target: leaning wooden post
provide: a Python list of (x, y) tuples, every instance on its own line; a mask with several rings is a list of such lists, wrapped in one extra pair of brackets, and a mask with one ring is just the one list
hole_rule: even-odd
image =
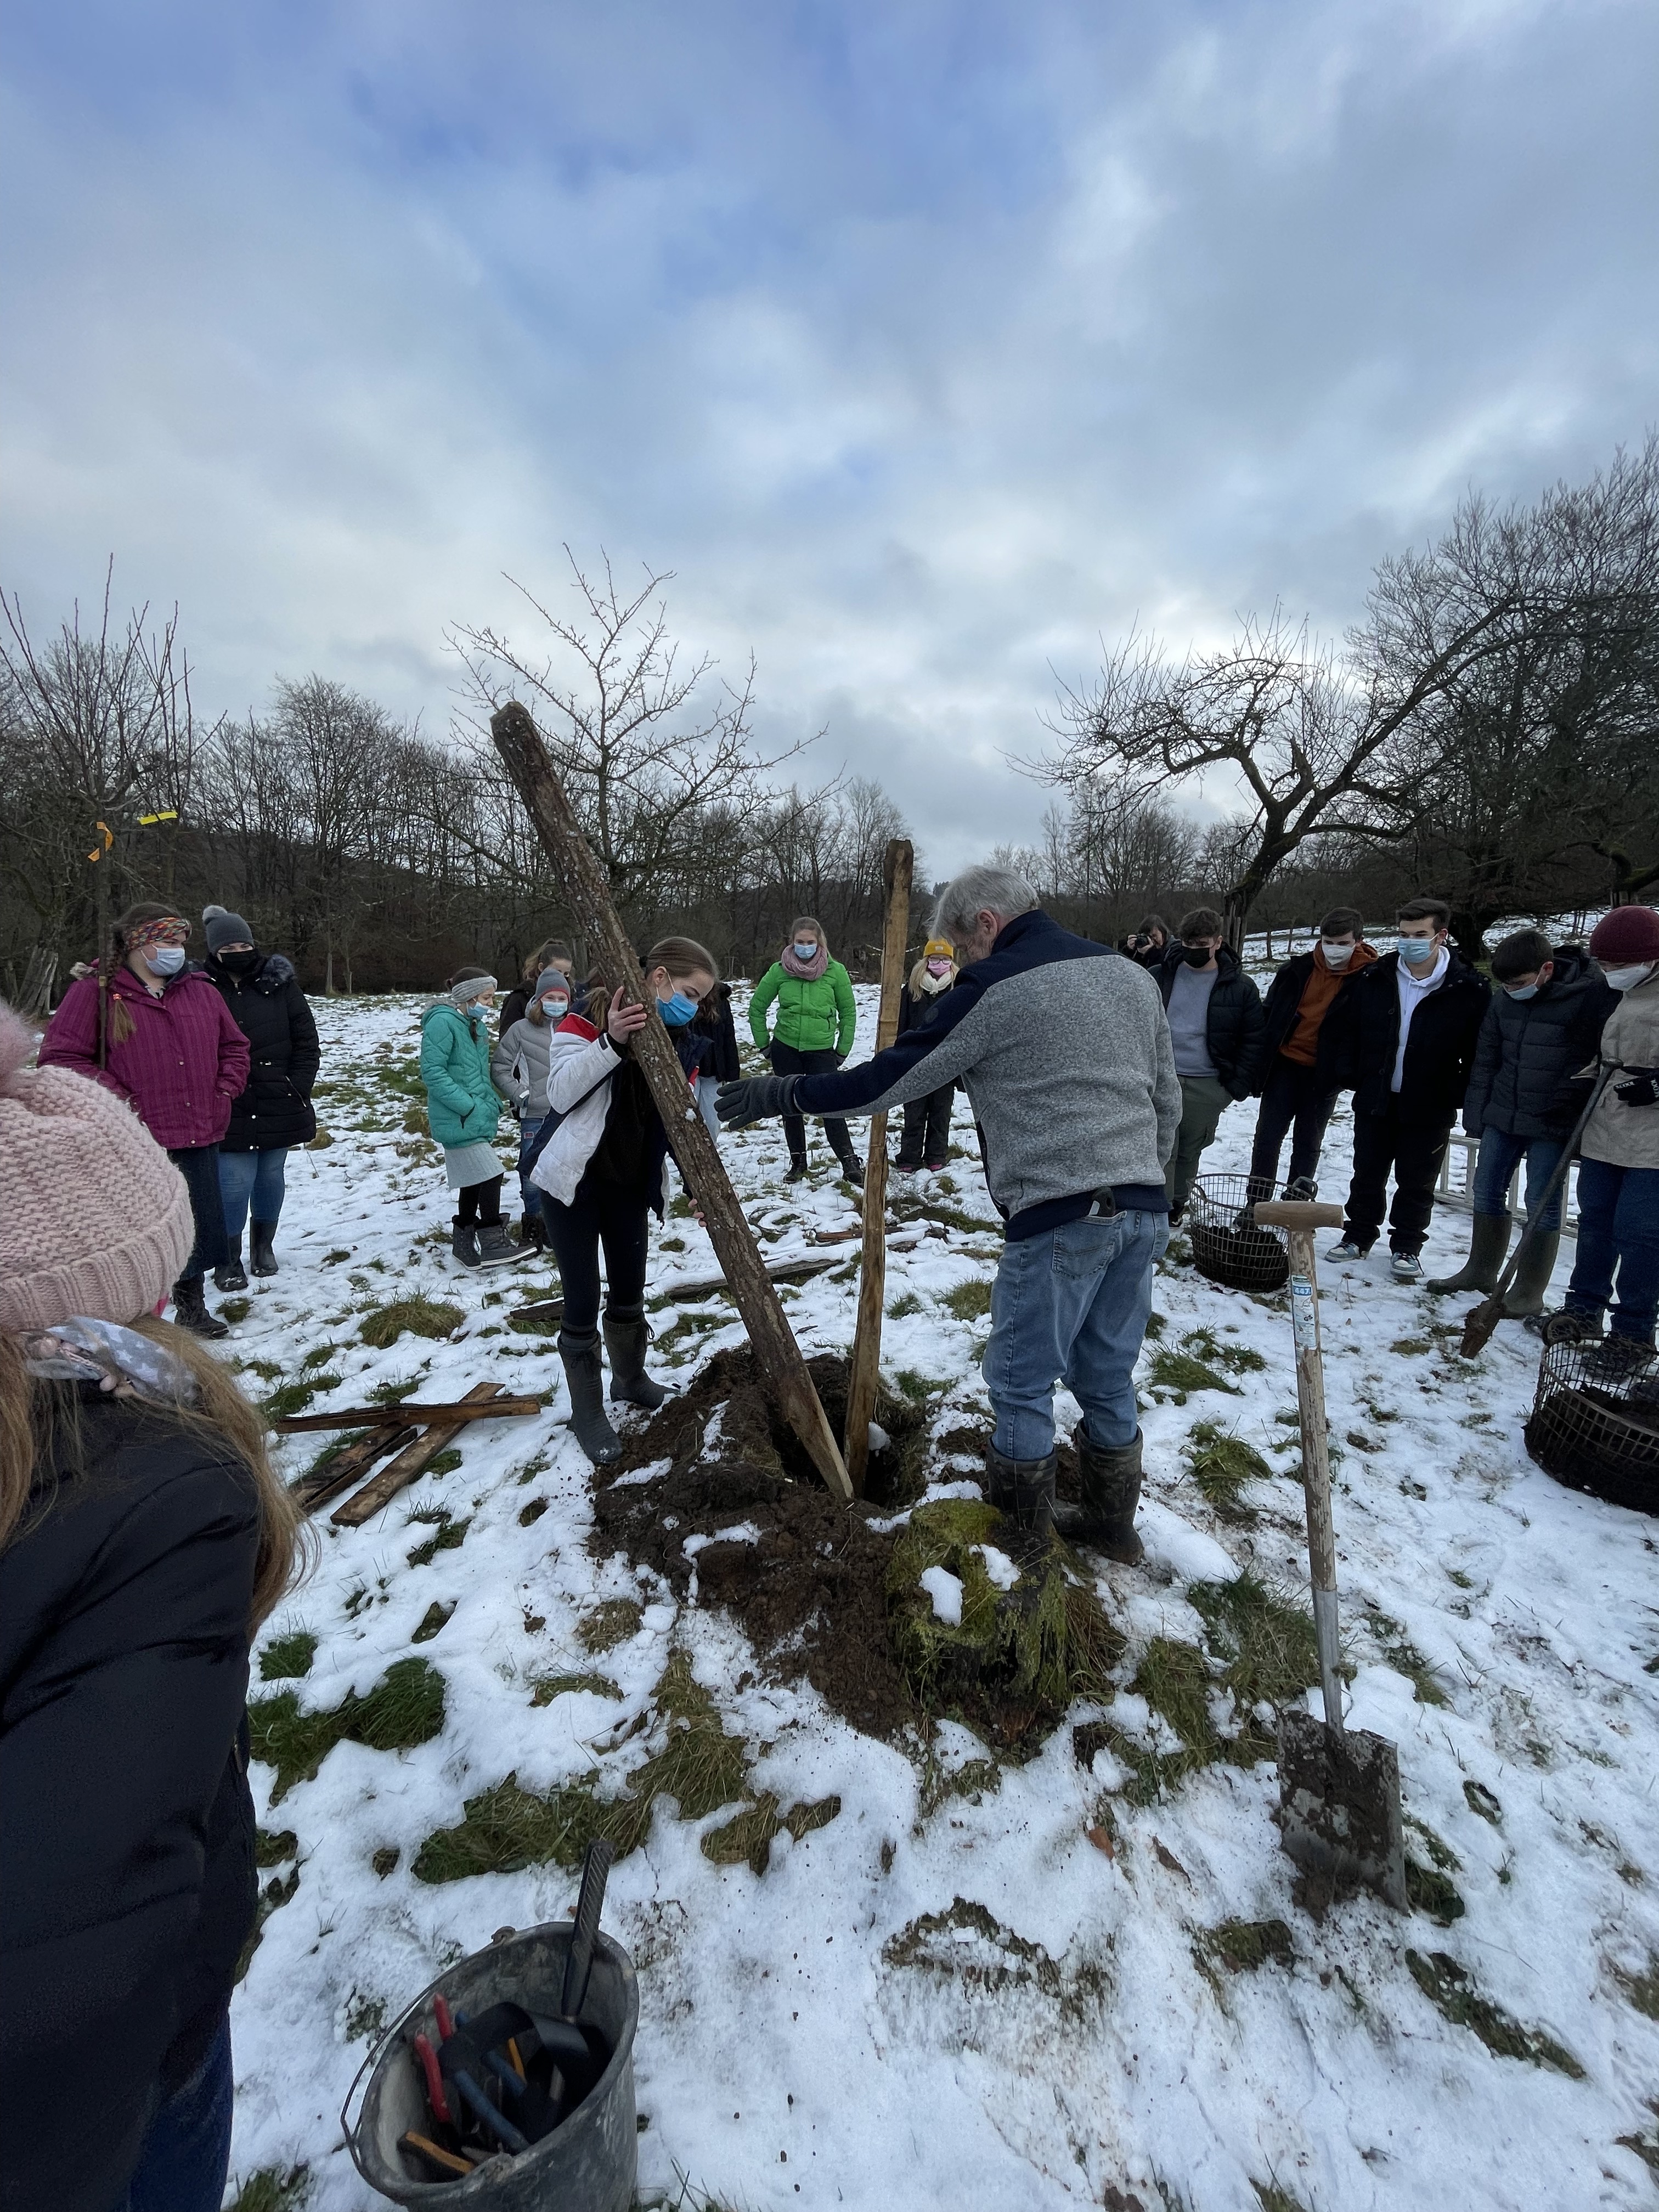
[(759, 1371), (836, 1498), (850, 1503), (852, 1492), (840, 1450), (714, 1143), (693, 1100), (669, 1033), (657, 1017), (634, 952), (613, 909), (602, 872), (579, 826), (528, 709), (513, 701), (491, 715), (491, 735), (561, 883), (578, 933), (585, 936), (598, 966), (613, 988), (620, 985), (653, 1013), (632, 1044), (688, 1187), (702, 1212), (714, 1248), (753, 1346)]
[[(884, 1292), (885, 1205), (888, 1179), (887, 1115), (872, 1116), (863, 1204), (863, 1239), (858, 1314), (850, 1367), (844, 1452), (848, 1476), (854, 1496), (863, 1494), (869, 1447), (869, 1426), (877, 1395)], [(884, 856), (884, 876), (887, 896), (876, 1051), (885, 1049), (896, 1039), (903, 986), (915, 852), (908, 840), (890, 840)]]

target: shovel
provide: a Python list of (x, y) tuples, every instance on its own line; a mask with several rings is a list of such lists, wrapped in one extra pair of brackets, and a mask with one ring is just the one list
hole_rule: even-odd
[(1523, 1253), (1537, 1232), (1538, 1227), (1568, 1172), (1589, 1121), (1617, 1066), (1610, 1064), (1601, 1070), (1591, 1094), (1536, 1206), (1529, 1208), (1521, 1237), (1492, 1294), (1466, 1315), (1459, 1350), (1461, 1357), (1473, 1359), (1486, 1346), (1504, 1314), (1504, 1301)]
[(1314, 1231), (1343, 1225), (1342, 1208), (1306, 1201), (1259, 1202), (1253, 1210), (1256, 1224), (1287, 1231), (1302, 1455), (1317, 1651), (1325, 1717), (1322, 1723), (1304, 1710), (1289, 1710), (1280, 1718), (1278, 1740), (1283, 1848), (1330, 1893), (1357, 1881), (1370, 1887), (1399, 1910), (1407, 1906), (1398, 1756), (1395, 1745), (1373, 1733), (1346, 1730), (1341, 1710), (1334, 1542), (1330, 1496), (1327, 1429), (1315, 1269)]

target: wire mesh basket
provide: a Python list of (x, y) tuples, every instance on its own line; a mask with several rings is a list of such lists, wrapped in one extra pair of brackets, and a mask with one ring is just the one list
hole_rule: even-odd
[(1283, 1231), (1255, 1225), (1248, 1211), (1254, 1203), (1276, 1195), (1272, 1186), (1244, 1174), (1218, 1174), (1198, 1178), (1190, 1194), (1186, 1216), (1194, 1265), (1206, 1278), (1228, 1287), (1264, 1295), (1281, 1288), (1288, 1279), (1290, 1269), (1286, 1242)]
[(1548, 1344), (1540, 1363), (1534, 1407), (1524, 1431), (1527, 1450), (1536, 1463), (1560, 1482), (1633, 1510), (1659, 1515), (1659, 1356), (1616, 1337), (1601, 1341)]

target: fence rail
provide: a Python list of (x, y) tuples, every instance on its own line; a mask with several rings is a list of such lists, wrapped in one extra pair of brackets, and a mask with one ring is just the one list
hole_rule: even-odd
[[(1454, 1130), (1442, 1160), (1435, 1195), (1437, 1204), (1450, 1211), (1468, 1213), (1474, 1212), (1474, 1183), (1480, 1138)], [(1577, 1237), (1577, 1159), (1570, 1166), (1563, 1194), (1562, 1235)], [(1506, 1201), (1513, 1217), (1524, 1219), (1523, 1163), (1511, 1180)], [(1454, 1159), (1461, 1162), (1461, 1179), (1453, 1181)]]

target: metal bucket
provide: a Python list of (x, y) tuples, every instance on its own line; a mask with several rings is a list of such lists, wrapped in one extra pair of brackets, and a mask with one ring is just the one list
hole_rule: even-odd
[(356, 2081), (340, 2114), (347, 2143), (358, 2172), (374, 2190), (400, 2203), (487, 2212), (629, 2212), (637, 2173), (637, 2136), (632, 2051), (638, 2016), (637, 1977), (626, 1952), (601, 1932), (597, 1938), (581, 2021), (598, 2029), (611, 2048), (611, 2059), (595, 2087), (569, 2117), (523, 2154), (492, 2157), (465, 2179), (434, 2180), (418, 2157), (398, 2148), (404, 2133), (430, 2127), (424, 2087), (409, 2043), (417, 2030), (438, 2039), (433, 1998), (441, 1993), (452, 2008), (477, 2016), (502, 2000), (542, 2012), (556, 2011), (574, 1923), (565, 1920), (521, 1931), (456, 1964), (427, 1988), (386, 2034), (365, 2063), (369, 2077), (356, 2126), (349, 2118)]

